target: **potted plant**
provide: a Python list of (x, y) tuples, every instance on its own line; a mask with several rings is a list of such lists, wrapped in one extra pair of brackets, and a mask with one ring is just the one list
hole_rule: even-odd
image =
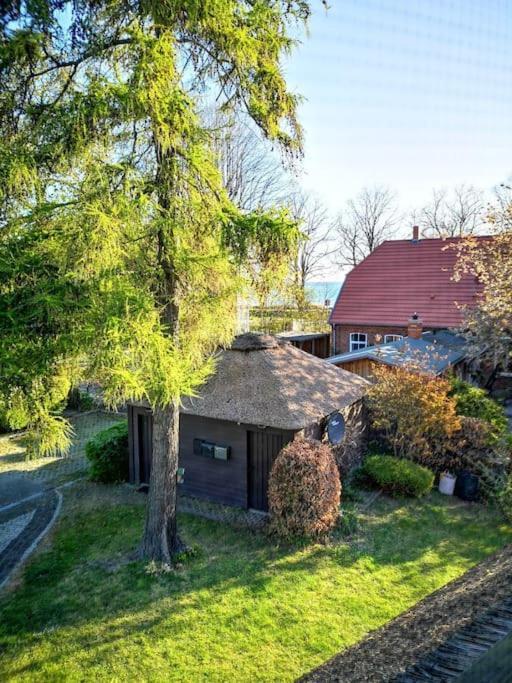
[(439, 483), (438, 488), (439, 492), (446, 495), (453, 495), (457, 478), (456, 476), (449, 471), (443, 471), (440, 475)]

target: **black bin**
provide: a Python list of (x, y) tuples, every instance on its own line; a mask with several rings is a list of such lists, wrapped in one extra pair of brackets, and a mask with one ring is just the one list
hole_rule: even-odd
[(464, 470), (458, 473), (454, 493), (457, 496), (463, 500), (472, 502), (477, 500), (479, 496), (479, 480), (478, 476), (466, 470)]

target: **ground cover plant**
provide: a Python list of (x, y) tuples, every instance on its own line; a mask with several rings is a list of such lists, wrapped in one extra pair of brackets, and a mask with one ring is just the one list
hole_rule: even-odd
[(63, 512), (50, 546), (32, 560), (17, 591), (3, 596), (0, 607), (1, 680), (128, 680), (291, 681), (375, 629), (512, 540), (512, 531), (491, 508), (472, 506), (436, 494), (417, 500), (380, 499), (368, 510), (359, 514), (358, 532), (350, 542), (294, 547), (277, 546), (262, 535), (230, 528), (220, 523), (182, 515), (180, 521), (186, 542), (199, 551), (171, 573), (149, 574), (144, 563), (130, 561), (129, 553), (137, 546), (144, 519), (144, 498), (125, 487), (100, 486), (84, 482), (66, 491)]

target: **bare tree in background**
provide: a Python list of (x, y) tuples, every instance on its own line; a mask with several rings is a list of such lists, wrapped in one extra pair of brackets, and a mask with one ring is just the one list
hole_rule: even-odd
[(483, 225), (485, 214), (485, 207), (482, 192), (471, 186), (459, 185), (453, 189), (451, 193), (444, 189), (433, 191), (431, 200), (425, 207), (415, 214), (422, 230), (422, 234), (427, 237), (458, 237), (477, 233)]
[(333, 227), (327, 209), (318, 198), (301, 190), (296, 190), (290, 196), (286, 203), (293, 218), (299, 222), (299, 226), (304, 238), (300, 245), (293, 268), (295, 283), (297, 290), (297, 301), (299, 305), (306, 303), (306, 284), (314, 278), (322, 277), (328, 264), (328, 258), (333, 252), (333, 242), (332, 237)]
[(364, 188), (355, 198), (348, 201), (345, 210), (340, 212), (335, 222), (335, 228), (337, 243), (335, 261), (342, 268), (355, 266), (373, 251), (381, 243), (395, 234), (399, 218), (395, 194), (386, 187), (377, 186), (370, 188)]
[(497, 230), (507, 230), (512, 231), (512, 186), (508, 183), (502, 183), (494, 189), (494, 199), (487, 208), (487, 212), (486, 219), (488, 224), (494, 226), (494, 230), (490, 230), (491, 233)]
[(280, 158), (274, 154), (268, 144), (248, 122), (237, 119), (230, 115), (211, 114), (207, 110), (203, 117), (208, 123), (213, 139), (213, 146), (218, 158), (218, 165), (222, 174), (223, 182), (230, 198), (241, 210), (248, 211), (273, 205), (282, 204), (289, 192), (289, 178), (284, 169)]

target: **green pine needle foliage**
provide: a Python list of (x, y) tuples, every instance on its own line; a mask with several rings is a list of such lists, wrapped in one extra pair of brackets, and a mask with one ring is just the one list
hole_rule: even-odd
[[(252, 288), (269, 290), (284, 274), (301, 234), (284, 211), (245, 215), (227, 197), (212, 149), (211, 132), (203, 126), (196, 109), (205, 98), (232, 115), (249, 117), (289, 158), (301, 154), (302, 132), (296, 117), (298, 97), (287, 88), (281, 63), (310, 14), (308, 1), (242, 2), (231, 0), (179, 0), (127, 3), (120, 0), (36, 0), (29, 3), (11, 3), (0, 19), (0, 409), (12, 426), (27, 428), (32, 455), (66, 452), (73, 434), (61, 414), (64, 393), (83, 379), (100, 381), (111, 406), (132, 399), (145, 399), (152, 405), (165, 406), (195, 392), (213, 370), (215, 349), (230, 342), (234, 332), (237, 297)], [(54, 389), (58, 377), (63, 391)]]

